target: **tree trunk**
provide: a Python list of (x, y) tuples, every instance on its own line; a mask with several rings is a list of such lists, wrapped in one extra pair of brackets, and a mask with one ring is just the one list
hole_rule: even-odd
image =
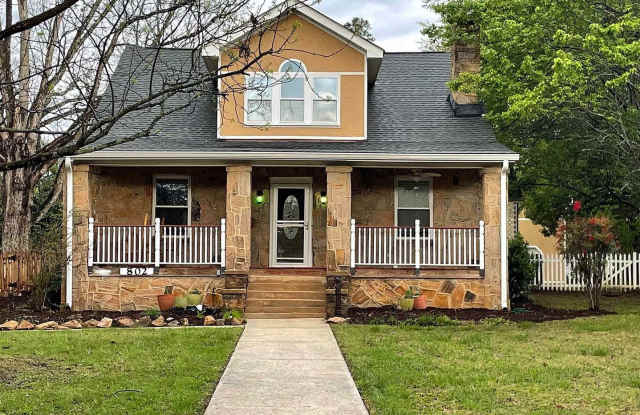
[(32, 205), (32, 183), (30, 177), (29, 172), (23, 169), (4, 172), (4, 220), (2, 234), (2, 251), (6, 253), (25, 252), (29, 250), (30, 244), (31, 211)]

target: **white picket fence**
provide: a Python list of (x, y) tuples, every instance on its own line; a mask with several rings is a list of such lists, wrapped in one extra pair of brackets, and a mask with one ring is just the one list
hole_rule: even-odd
[(221, 219), (221, 225), (190, 225), (186, 226), (160, 225), (159, 219), (154, 220), (154, 225), (110, 225), (94, 224), (94, 218), (89, 219), (89, 229), (88, 266), (96, 264), (107, 265), (154, 265), (158, 267), (162, 265), (218, 265), (225, 266), (225, 219)]
[[(546, 256), (536, 253), (531, 255), (537, 263), (536, 276), (533, 283), (533, 287), (542, 290), (571, 291), (577, 291), (582, 289), (583, 285), (578, 277), (573, 274), (571, 264), (567, 262), (563, 256)], [(603, 288), (608, 289), (617, 289), (625, 291), (640, 289), (640, 254), (636, 253), (630, 254), (614, 254), (607, 256), (607, 262), (605, 274), (603, 281)]]

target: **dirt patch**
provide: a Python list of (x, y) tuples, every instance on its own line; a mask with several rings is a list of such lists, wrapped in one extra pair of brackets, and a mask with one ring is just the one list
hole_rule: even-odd
[(30, 375), (37, 372), (41, 375), (49, 374), (52, 378), (59, 374), (59, 370), (48, 362), (41, 360), (30, 358), (6, 357), (0, 356), (0, 385), (5, 385), (9, 387), (17, 388), (25, 385), (29, 381)]
[[(135, 320), (149, 314), (144, 311), (131, 311), (127, 312), (109, 311), (72, 311), (67, 309), (36, 311), (32, 309), (27, 296), (16, 296), (14, 297), (0, 297), (0, 324), (8, 320), (20, 321), (24, 319), (29, 321), (35, 325), (43, 322), (54, 321), (60, 324), (73, 319), (85, 321), (91, 319), (101, 320), (104, 316), (115, 320), (121, 317), (128, 317)], [(203, 325), (204, 315), (211, 315), (217, 319), (222, 318), (223, 310), (205, 310), (199, 314), (195, 307), (184, 309), (174, 309), (168, 312), (158, 313), (163, 315), (166, 321), (170, 316), (177, 321), (187, 317), (190, 326), (199, 326)]]
[(584, 317), (615, 314), (607, 311), (596, 312), (585, 310), (572, 310), (550, 309), (529, 303), (517, 305), (510, 311), (505, 311), (481, 309), (446, 309), (428, 308), (424, 310), (401, 311), (392, 306), (388, 306), (377, 308), (351, 308), (347, 314), (352, 324), (395, 324), (402, 321), (416, 319), (425, 315), (436, 317), (444, 315), (454, 320), (473, 321), (479, 321), (490, 318), (500, 318), (512, 321), (521, 321), (540, 322), (556, 320), (564, 320)]

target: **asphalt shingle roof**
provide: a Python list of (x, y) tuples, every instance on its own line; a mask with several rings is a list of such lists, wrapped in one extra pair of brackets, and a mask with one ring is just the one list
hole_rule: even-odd
[[(201, 151), (205, 152), (226, 151), (268, 151), (289, 152), (293, 151), (318, 152), (421, 154), (469, 153), (492, 154), (514, 153), (498, 142), (488, 122), (481, 117), (465, 118), (455, 117), (447, 99), (449, 91), (446, 85), (450, 75), (450, 53), (426, 53), (385, 53), (376, 84), (369, 87), (368, 102), (368, 137), (366, 141), (353, 142), (220, 140), (216, 138), (216, 109), (212, 95), (206, 93), (195, 99), (192, 105), (162, 119), (157, 125), (158, 134), (108, 148), (104, 151)], [(142, 56), (150, 56), (155, 50), (127, 47), (123, 53), (113, 79), (115, 96), (123, 96), (125, 85), (129, 87), (128, 97), (143, 95), (147, 90), (151, 71), (139, 62)], [(104, 140), (111, 140), (126, 136), (146, 127), (160, 109), (131, 114), (118, 121)], [(162, 49), (159, 55), (158, 73), (175, 74), (191, 64), (192, 51), (183, 49)], [(170, 100), (169, 105), (178, 105), (189, 97), (177, 96)], [(135, 84), (127, 82), (132, 66), (135, 71)]]

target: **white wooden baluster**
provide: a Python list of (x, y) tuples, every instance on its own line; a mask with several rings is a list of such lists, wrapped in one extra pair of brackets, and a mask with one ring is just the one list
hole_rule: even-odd
[(155, 236), (154, 243), (155, 241), (154, 252), (154, 264), (156, 268), (160, 268), (160, 218), (155, 218)]
[(89, 220), (88, 229), (88, 245), (89, 243), (88, 252), (88, 266), (91, 267), (93, 266), (93, 258), (94, 236), (94, 218), (90, 216)]
[(420, 251), (421, 253), (420, 248), (421, 248), (420, 243), (420, 220), (416, 218), (415, 223), (415, 259), (414, 257), (415, 262), (415, 266), (416, 270), (420, 270)]
[(485, 265), (484, 244), (484, 221), (480, 221), (479, 226), (480, 224), (479, 237), (479, 256), (480, 269), (483, 270), (485, 269)]

